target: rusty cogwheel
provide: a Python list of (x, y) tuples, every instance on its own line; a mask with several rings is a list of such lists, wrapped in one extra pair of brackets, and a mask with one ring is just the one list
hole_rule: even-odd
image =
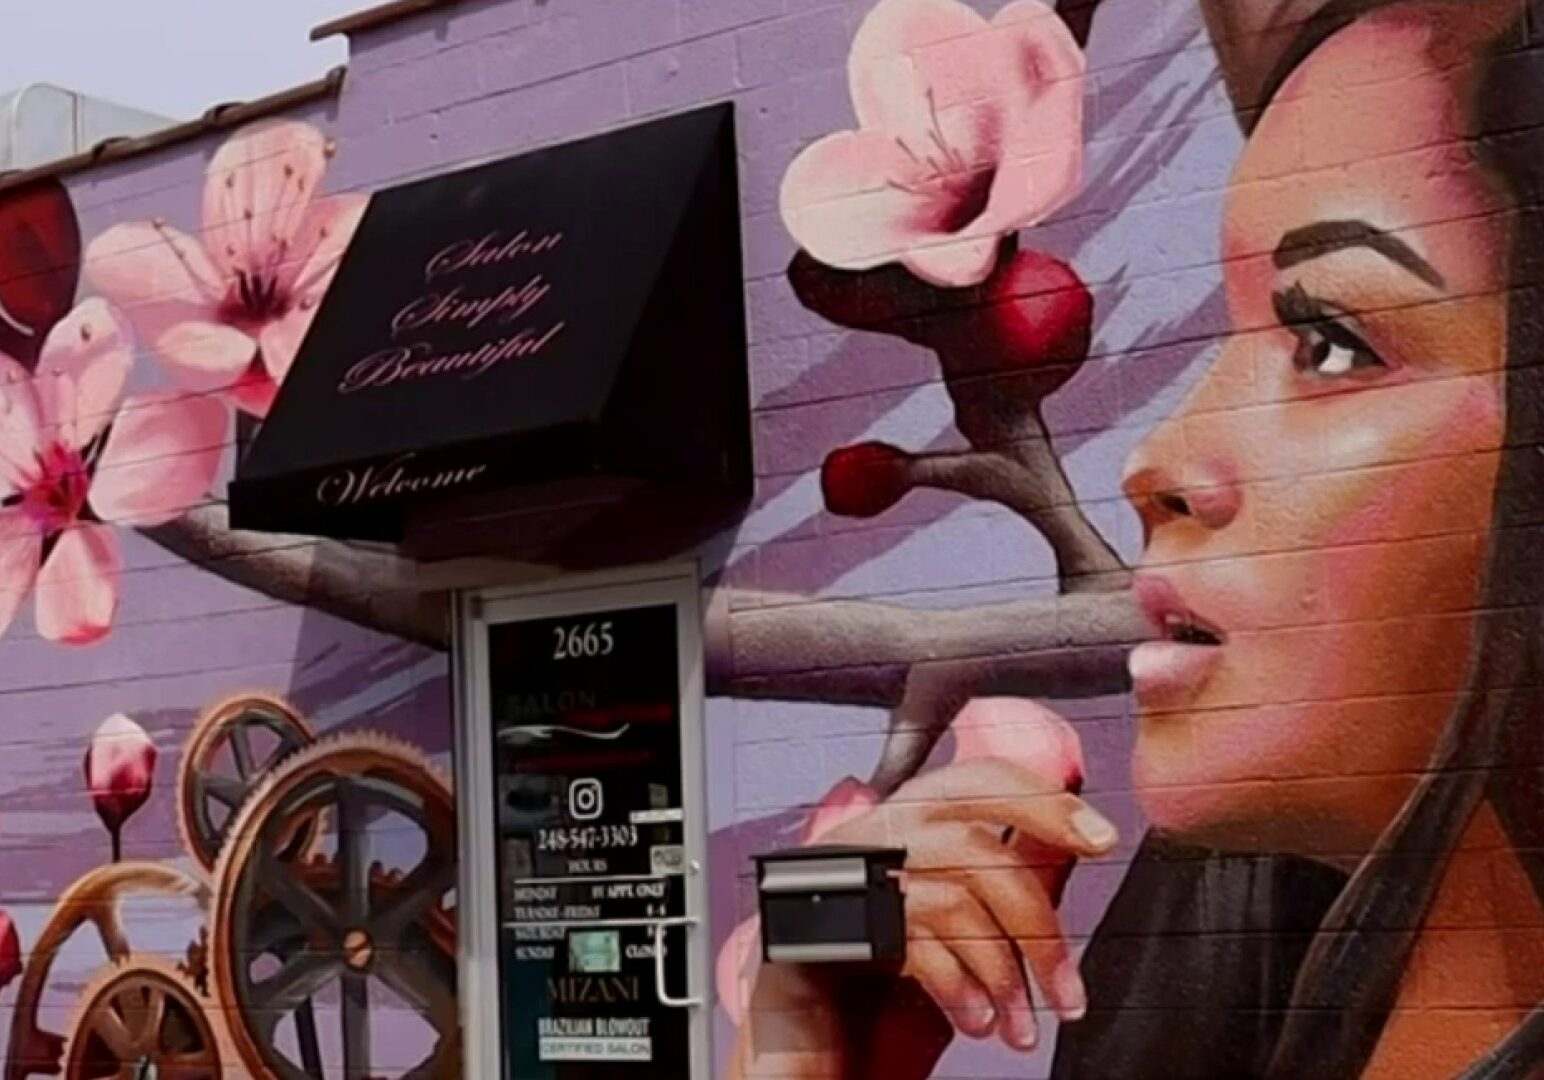
[(151, 955), (134, 955), (104, 968), (88, 983), (78, 998), (76, 1016), (63, 1050), (63, 1080), (142, 1080), (148, 1076), (163, 1080), (226, 1080), (225, 1068), (234, 1061), (224, 1034), (222, 1011), (209, 1002), (175, 964)]
[[(181, 757), (178, 780), (178, 824), (186, 849), (206, 872), (213, 868), (228, 828), (245, 801), (266, 774), (285, 759), (316, 741), (314, 732), (294, 708), (276, 696), (250, 692), (228, 698), (207, 709), (199, 719)], [(302, 848), (319, 830), (318, 822), (307, 822), (298, 837)]]
[(133, 895), (186, 896), (203, 906), (207, 906), (208, 894), (204, 883), (171, 866), (147, 862), (123, 862), (99, 867), (82, 876), (61, 895), (49, 920), (33, 944), (13, 1006), (4, 1080), (21, 1080), (36, 1075), (59, 1076), (65, 1038), (38, 1026), (39, 1005), (58, 951), (88, 922), (94, 926), (110, 961), (122, 963), (134, 957), (119, 913), (120, 902)]
[[(324, 738), (275, 767), (252, 793), (231, 825), (214, 871), (208, 967), (211, 991), (229, 1017), (230, 1039), (239, 1061), (254, 1075), (286, 1080), (311, 1080), (322, 1075), (316, 1006), (321, 1003), (337, 1026), (344, 1076), (372, 1077), (371, 984), (376, 982), (425, 1021), (434, 1034), (434, 1045), (422, 1062), (399, 1074), (406, 1080), (438, 1080), (453, 1075), (459, 1056), (454, 914), (447, 902), (457, 885), (455, 807), (449, 783), (415, 747), (373, 733)], [(326, 858), (294, 859), (287, 850), (302, 823), (324, 819), (334, 824), (333, 853)], [(388, 872), (371, 855), (375, 846), (395, 864), (407, 863), (400, 872)]]

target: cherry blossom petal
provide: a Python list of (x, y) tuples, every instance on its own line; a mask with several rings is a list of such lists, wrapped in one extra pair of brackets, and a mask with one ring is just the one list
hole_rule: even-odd
[(49, 332), (33, 380), (45, 426), (57, 426), (55, 437), (74, 449), (82, 449), (108, 424), (117, 407), (133, 364), (132, 332), (126, 321), (111, 305), (97, 297), (82, 302)]
[(257, 356), (258, 342), (248, 334), (229, 325), (206, 321), (187, 321), (169, 327), (151, 344), (156, 354), (182, 385), (194, 390), (212, 390), (229, 386), (251, 367)]
[(1049, 6), (1036, 0), (1017, 0), (1001, 10), (990, 23), (955, 0), (885, 0), (868, 16), (855, 39), (849, 63), (849, 81), (856, 111), (863, 128), (883, 131), (902, 141), (912, 153), (941, 167), (962, 170), (993, 168), (1026, 155), (1058, 175), (1066, 172), (1068, 156), (1080, 165), (1082, 148), (1082, 96), (1086, 59), (1066, 23)]
[(30, 369), (36, 358), (48, 329), (71, 309), (77, 292), (81, 260), (81, 241), (78, 223), (67, 189), (57, 178), (45, 177), (10, 189), (0, 196), (0, 266), (5, 267), (0, 286), (0, 349)]
[(1073, 789), (1083, 780), (1085, 765), (1080, 741), (1073, 727), (1055, 712), (1031, 700), (1019, 698), (982, 698), (971, 701), (956, 716), (951, 725), (955, 741), (955, 762), (961, 762), (985, 758), (994, 758), (1015, 762), (1048, 782)]
[[(970, 109), (958, 113), (979, 128), (1001, 132), (1000, 143), (990, 155), (998, 164), (989, 204), (973, 232), (996, 234), (1039, 223), (1066, 203), (1081, 185), (1084, 147), (1083, 118), (1085, 56), (1061, 18), (1035, 0), (1019, 0), (998, 12), (991, 29), (992, 47), (977, 61), (964, 57), (951, 64), (945, 49), (945, 63), (953, 72), (990, 72), (986, 86), (1005, 86), (994, 99), (995, 115), (973, 116)], [(960, 92), (940, 77), (937, 84), (948, 87), (948, 97)], [(947, 130), (955, 114), (946, 108), (944, 122)]]
[(117, 609), (122, 563), (118, 538), (114, 527), (99, 523), (80, 523), (63, 531), (44, 562), (36, 582), (37, 600), (36, 621), (39, 634), (47, 640), (70, 644), (87, 644), (100, 639), (109, 631)]
[(285, 273), (280, 279), (285, 291), (292, 292), (299, 301), (315, 306), (325, 293), (361, 221), (370, 201), (368, 195), (340, 194), (317, 200), (309, 209), (294, 244), (297, 257), (291, 265), (294, 271)]
[(228, 389), (227, 396), (235, 406), (243, 412), (260, 419), (266, 417), (278, 395), (279, 385), (260, 364), (256, 366)]
[(243, 273), (277, 281), (280, 268), (289, 261), (300, 229), (327, 167), (327, 139), (311, 124), (285, 120), (262, 122), (244, 128), (226, 140), (208, 165), (203, 200), (204, 239), (211, 258), (228, 279)]
[(849, 89), (859, 122), (865, 128), (882, 129), (898, 134), (927, 132), (929, 125), (928, 88), (918, 68), (918, 53), (942, 42), (975, 41), (988, 26), (987, 20), (957, 0), (882, 0), (867, 14), (854, 38), (849, 55)]
[(259, 334), (262, 362), (275, 384), (282, 383), (294, 360), (316, 314), (315, 307), (296, 307), (282, 317), (263, 326)]
[(1001, 238), (995, 234), (971, 239), (941, 240), (908, 250), (900, 260), (913, 274), (925, 281), (947, 287), (965, 287), (980, 283), (988, 277), (996, 261)]
[(200, 245), (185, 234), (162, 223), (139, 222), (113, 226), (90, 243), (86, 251), (85, 276), (92, 287), (119, 308), (133, 326), (137, 338), (152, 348), (169, 328), (183, 322), (214, 319), (227, 285)]
[(26, 596), (32, 588), (38, 573), (42, 549), (42, 536), (25, 511), (18, 507), (0, 509), (0, 634), (9, 627)]
[(879, 803), (879, 797), (872, 787), (854, 778), (848, 777), (839, 782), (822, 800), (805, 825), (801, 839), (804, 844), (816, 843), (837, 827), (865, 813)]
[(804, 150), (787, 169), (780, 193), (782, 216), (792, 236), (818, 261), (842, 269), (863, 270), (896, 261), (919, 241), (945, 231), (938, 214), (947, 210), (947, 203), (928, 190), (914, 188), (904, 179), (913, 175), (912, 163), (890, 137), (871, 132), (844, 132), (825, 137)]
[(165, 523), (203, 501), (217, 475), (230, 424), (229, 408), (216, 396), (161, 391), (129, 396), (110, 432), (90, 489), (89, 502), (96, 514), (105, 520), (141, 527)]
[(10, 357), (0, 354), (0, 480), (9, 495), (27, 486), (40, 476), (38, 457), (43, 437), (41, 411), (31, 376), (25, 367)]
[(739, 1027), (743, 1023), (750, 990), (760, 966), (760, 916), (753, 916), (738, 925), (721, 947), (715, 965), (715, 985), (720, 1004), (732, 1025)]

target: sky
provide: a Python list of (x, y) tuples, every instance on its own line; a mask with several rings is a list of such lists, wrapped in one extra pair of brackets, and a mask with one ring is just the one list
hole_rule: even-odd
[(308, 40), (311, 27), (341, 15), (376, 6), (381, 0), (0, 0), (0, 23), (6, 30), (0, 41), (0, 93), (40, 80), (180, 120), (195, 117), (213, 104), (252, 99), (308, 81), (346, 60), (346, 41), (339, 36), (317, 44)]

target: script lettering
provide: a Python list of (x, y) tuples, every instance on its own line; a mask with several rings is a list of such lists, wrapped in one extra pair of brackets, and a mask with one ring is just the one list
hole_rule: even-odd
[[(442, 247), (424, 265), (424, 278), (430, 288), (398, 307), (389, 320), (390, 338), (397, 343), (352, 362), (336, 386), (344, 394), (417, 382), (436, 375), (473, 379), (506, 362), (536, 357), (554, 343), (566, 329), (566, 321), (542, 317), (543, 306), (553, 296), (554, 286), (542, 270), (532, 270), (511, 282), (486, 285), (474, 278), (469, 281), (450, 280), (454, 275), (487, 267), (500, 267), (522, 258), (546, 255), (559, 247), (565, 235), (559, 230), (536, 234), (524, 229), (511, 233), (494, 231)], [(446, 330), (449, 340), (436, 334)]]
[(492, 295), (468, 295), (463, 286), (458, 285), (447, 291), (424, 294), (400, 309), (392, 321), (393, 336), (398, 337), (408, 331), (445, 324), (460, 325), (472, 330), (491, 318), (498, 323), (513, 322), (527, 315), (548, 296), (553, 287), (538, 273), (519, 287), (507, 286)]
[(565, 328), (566, 323), (558, 322), (543, 331), (528, 327), (468, 350), (436, 354), (429, 344), (421, 342), (411, 346), (396, 346), (374, 353), (351, 366), (340, 381), (339, 392), (348, 393), (446, 374), (458, 374), (467, 379), (476, 378), (501, 363), (535, 355), (548, 346)]
[(522, 230), (506, 238), (495, 231), (475, 239), (458, 241), (442, 249), (429, 259), (425, 266), (425, 281), (431, 281), (444, 275), (475, 267), (492, 265), (529, 255), (543, 254), (554, 249), (562, 242), (563, 233), (559, 231), (532, 237), (528, 230)]
[(406, 453), (382, 465), (372, 465), (357, 469), (345, 468), (330, 474), (319, 483), (316, 494), (317, 502), (333, 507), (372, 502), (429, 491), (460, 487), (472, 483), (487, 472), (488, 465), (479, 464), (416, 472), (411, 466), (416, 454)]

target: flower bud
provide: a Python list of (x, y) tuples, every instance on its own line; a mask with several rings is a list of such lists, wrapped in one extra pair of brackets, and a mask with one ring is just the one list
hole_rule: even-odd
[(905, 495), (911, 486), (909, 475), (911, 456), (894, 446), (875, 441), (840, 448), (827, 455), (821, 470), (821, 487), (825, 505), (831, 513), (851, 517), (866, 518), (875, 516), (889, 509)]
[(97, 813), (108, 830), (116, 835), (126, 821), (141, 808), (151, 793), (157, 752), (154, 744), (143, 728), (123, 714), (114, 714), (99, 727), (86, 752), (84, 764), (85, 779)]
[(0, 909), (0, 989), (14, 980), (23, 970), (22, 954), (18, 934), (14, 922), (7, 911)]

